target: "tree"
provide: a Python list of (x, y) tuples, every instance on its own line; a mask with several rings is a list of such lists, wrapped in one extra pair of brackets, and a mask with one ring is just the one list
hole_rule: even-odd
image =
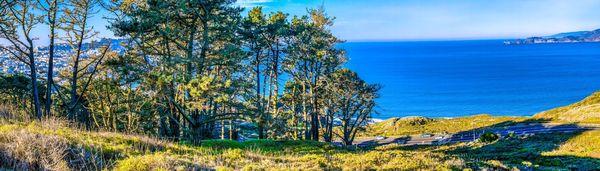
[(49, 37), (49, 55), (48, 59), (46, 95), (45, 109), (45, 113), (47, 116), (51, 116), (52, 94), (52, 89), (54, 81), (54, 63), (53, 65), (55, 54), (55, 50), (56, 28), (60, 26), (58, 21), (57, 23), (57, 16), (59, 12), (60, 3), (62, 3), (62, 0), (38, 0), (38, 7), (43, 11), (45, 16), (44, 23), (47, 24), (50, 30)]
[[(328, 101), (329, 107), (330, 118), (328, 120), (326, 132), (330, 134), (334, 133), (341, 138), (345, 145), (352, 145), (352, 143), (358, 130), (367, 124), (376, 105), (375, 99), (379, 97), (378, 92), (382, 86), (375, 84), (368, 84), (355, 73), (347, 69), (340, 69), (331, 74), (328, 78), (325, 90)], [(334, 120), (340, 120), (339, 131), (333, 131)]]
[(35, 3), (34, 1), (5, 1), (1, 3), (4, 7), (0, 9), (0, 40), (6, 40), (9, 45), (7, 46), (0, 46), (0, 49), (4, 50), (10, 53), (13, 58), (29, 66), (29, 73), (32, 84), (32, 90), (33, 112), (38, 119), (42, 118), (38, 87), (36, 59), (34, 49), (34, 39), (32, 32), (31, 32), (34, 27), (39, 24), (42, 16), (38, 15), (38, 13), (34, 11)]
[[(228, 129), (230, 138), (240, 137), (238, 133), (254, 136), (255, 130), (259, 139), (299, 139), (332, 141), (334, 134), (351, 143), (357, 130), (365, 124), (373, 110), (379, 86), (367, 84), (351, 71), (341, 68), (346, 59), (342, 50), (335, 47), (341, 41), (331, 33), (329, 28), (333, 23), (333, 18), (327, 16), (322, 9), (309, 10), (307, 15), (289, 19), (287, 14), (283, 12), (264, 14), (261, 7), (252, 8), (245, 17), (241, 16), (242, 9), (234, 6), (234, 0), (113, 0), (109, 1), (87, 0), (39, 0), (34, 3), (27, 1), (1, 0), (0, 37), (8, 42), (8, 46), (2, 46), (11, 56), (31, 67), (30, 81), (23, 81), (23, 77), (1, 77), (0, 93), (10, 95), (0, 98), (5, 104), (10, 101), (24, 109), (37, 109), (36, 117), (41, 117), (37, 87), (44, 87), (37, 85), (35, 52), (31, 30), (35, 25), (48, 25), (50, 38), (47, 85), (40, 93), (46, 93), (46, 114), (51, 115), (53, 92), (57, 105), (74, 121), (84, 124), (88, 128), (133, 133), (153, 134), (166, 138), (196, 142), (219, 137), (226, 138)], [(94, 41), (97, 35), (90, 20), (98, 11), (100, 5), (109, 12), (110, 30), (123, 39)], [(63, 43), (55, 43), (57, 38), (71, 49), (69, 67), (59, 71), (58, 77), (53, 79), (55, 48), (63, 47)], [(118, 42), (123, 46), (123, 51), (113, 52), (111, 46)], [(256, 123), (247, 126), (244, 122)]]
[(271, 111), (271, 115), (273, 119), (270, 127), (279, 127), (276, 125), (281, 125), (281, 122), (284, 121), (284, 116), (280, 115), (280, 98), (279, 91), (280, 77), (279, 77), (283, 70), (280, 66), (284, 56), (284, 52), (286, 51), (284, 41), (289, 35), (289, 24), (287, 20), (288, 15), (280, 11), (270, 14), (266, 23), (265, 28), (265, 36), (268, 47), (270, 54), (268, 59), (269, 63), (267, 68), (269, 77), (269, 91), (267, 108)]
[(153, 118), (151, 112), (151, 105), (150, 97), (144, 93), (145, 87), (141, 86), (141, 77), (143, 74), (142, 65), (144, 65), (140, 58), (131, 58), (129, 53), (121, 55), (108, 55), (101, 64), (95, 68), (99, 71), (94, 75), (88, 91), (85, 95), (84, 98), (88, 104), (86, 107), (90, 112), (92, 125), (96, 128), (122, 132), (135, 133), (146, 133), (151, 134), (155, 133), (152, 129), (146, 126), (152, 126)]
[(341, 51), (334, 46), (341, 41), (331, 33), (328, 27), (333, 24), (333, 19), (328, 17), (322, 9), (308, 11), (311, 17), (296, 17), (292, 20), (290, 29), (291, 35), (287, 42), (289, 49), (288, 56), (284, 62), (286, 66), (286, 70), (302, 87), (301, 92), (308, 94), (302, 97), (303, 114), (306, 122), (305, 125), (310, 125), (310, 129), (304, 134), (306, 139), (319, 140), (319, 117), (321, 116), (317, 89), (321, 86), (319, 81), (342, 65), (345, 61)]
[[(86, 42), (90, 41), (97, 35), (89, 21), (93, 16), (98, 13), (98, 1), (94, 0), (69, 0), (64, 10), (64, 14), (61, 19), (64, 24), (61, 28), (67, 35), (63, 39), (71, 48), (74, 52), (71, 56), (71, 68), (68, 80), (70, 84), (69, 95), (70, 98), (67, 103), (67, 107), (68, 117), (74, 120), (78, 120), (90, 127), (89, 116), (84, 106), (82, 106), (83, 97), (87, 91), (94, 74), (97, 72), (97, 67), (107, 55), (110, 51), (108, 45), (101, 45), (97, 42), (90, 42), (86, 44)], [(101, 47), (97, 53), (91, 50), (97, 47)], [(79, 84), (79, 80), (83, 81), (83, 84)], [(80, 80), (86, 78), (85, 80)]]
[[(239, 113), (224, 109), (232, 107), (230, 103), (235, 96), (228, 93), (216, 94), (220, 91), (229, 91), (234, 92), (231, 82), (239, 77), (239, 64), (243, 55), (235, 33), (238, 29), (241, 9), (232, 6), (233, 1), (229, 0), (196, 1), (182, 0), (169, 0), (163, 1), (149, 0), (144, 2), (122, 1), (113, 4), (122, 9), (123, 16), (116, 19), (111, 26), (117, 35), (129, 37), (140, 51), (140, 56), (148, 60), (147, 77), (153, 79), (148, 81), (153, 83), (152, 88), (160, 100), (156, 104), (161, 111), (160, 122), (160, 129), (163, 135), (175, 138), (185, 137), (197, 142), (212, 135), (205, 133), (219, 120), (228, 119)], [(227, 95), (228, 100), (222, 99)], [(181, 132), (182, 127), (186, 130)]]
[(284, 113), (288, 113), (286, 114), (290, 116), (287, 124), (285, 128), (286, 128), (289, 135), (285, 135), (288, 137), (295, 140), (303, 138), (301, 132), (307, 130), (306, 121), (302, 119), (306, 119), (302, 112), (304, 109), (302, 104), (305, 94), (302, 90), (302, 86), (297, 82), (293, 80), (288, 80), (285, 84), (284, 88), (284, 92), (281, 99), (283, 104)]
[(17, 111), (11, 111), (10, 114), (12, 115), (5, 116), (1, 116), (11, 119), (26, 119), (30, 118), (31, 110), (31, 95), (32, 83), (30, 77), (20, 74), (5, 75), (0, 72), (0, 101), (5, 105), (10, 105), (16, 107)]
[(265, 132), (265, 128), (267, 124), (268, 116), (265, 110), (264, 96), (261, 94), (261, 90), (265, 90), (261, 85), (261, 73), (265, 72), (265, 69), (260, 67), (266, 64), (261, 62), (265, 59), (266, 39), (264, 35), (266, 21), (265, 16), (262, 12), (262, 7), (255, 7), (248, 12), (248, 16), (243, 20), (241, 34), (245, 44), (248, 48), (252, 57), (250, 57), (250, 62), (253, 66), (252, 70), (255, 76), (255, 92), (256, 96), (252, 99), (255, 101), (255, 117), (259, 139), (263, 139), (266, 138)]

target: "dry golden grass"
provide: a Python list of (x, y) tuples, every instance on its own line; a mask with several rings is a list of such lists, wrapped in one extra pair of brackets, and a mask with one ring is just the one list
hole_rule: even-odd
[[(535, 135), (537, 136), (505, 139), (490, 143), (464, 143), (440, 146), (418, 147), (403, 147), (395, 144), (369, 149), (350, 150), (336, 147), (325, 143), (306, 141), (283, 141), (261, 140), (242, 142), (219, 140), (204, 141), (201, 146), (183, 144), (160, 140), (151, 137), (108, 132), (91, 132), (72, 128), (70, 124), (59, 119), (49, 119), (41, 122), (19, 123), (6, 122), (0, 126), (0, 168), (14, 168), (18, 170), (201, 170), (205, 169), (228, 170), (420, 170), (495, 169), (505, 170), (516, 169), (580, 169), (587, 170), (600, 169), (600, 131), (591, 131), (580, 133)], [(442, 131), (451, 132), (516, 121), (523, 118), (497, 117), (482, 115), (476, 116), (446, 120), (417, 119), (410, 121), (400, 121), (415, 127), (403, 126), (411, 131)], [(456, 128), (457, 124), (472, 121), (477, 123)]]
[(600, 130), (594, 130), (592, 131), (588, 131), (581, 134), (570, 139), (563, 143), (556, 149), (552, 151), (542, 153), (545, 156), (568, 156), (587, 157), (600, 159)]
[(68, 147), (66, 139), (56, 136), (47, 136), (30, 132), (23, 130), (0, 134), (0, 165), (12, 167), (18, 170), (28, 170), (32, 168), (47, 170), (69, 170), (68, 163), (64, 160), (67, 154)]
[[(7, 123), (0, 126), (0, 153), (3, 158), (0, 167), (27, 170), (198, 170), (206, 169), (227, 170), (425, 170), (488, 169), (566, 169), (572, 168), (585, 169), (600, 169), (600, 139), (600, 131), (556, 135), (550, 134), (531, 137), (501, 140), (491, 143), (458, 144), (426, 147), (403, 147), (395, 144), (375, 148), (354, 151), (335, 147), (325, 143), (305, 141), (283, 141), (261, 140), (242, 142), (219, 140), (204, 141), (201, 146), (188, 145), (159, 140), (151, 137), (107, 132), (90, 132), (71, 128), (69, 123), (58, 120), (49, 120), (41, 122), (21, 123)], [(483, 124), (489, 121), (500, 122), (507, 119), (491, 119), (486, 116), (476, 116)]]
[(4, 124), (0, 126), (0, 151), (4, 158), (0, 167), (6, 167), (27, 170), (35, 169), (48, 170), (181, 170), (216, 168), (222, 170), (330, 170), (400, 169), (446, 170), (462, 167), (460, 159), (446, 156), (440, 152), (391, 150), (350, 151), (334, 147), (326, 143), (297, 141), (250, 141), (241, 143), (233, 141), (205, 141), (202, 146), (195, 146), (163, 141), (148, 137), (106, 132), (89, 132), (70, 128), (68, 123), (57, 120), (40, 122)]
[(600, 124), (600, 92), (597, 92), (576, 103), (562, 107), (556, 108), (551, 110), (545, 111), (535, 115), (534, 118), (550, 119), (555, 122), (576, 123), (585, 123)]
[(393, 118), (368, 126), (366, 130), (359, 135), (364, 136), (376, 136), (380, 135), (387, 136), (398, 136), (422, 134), (427, 133), (438, 134), (455, 133), (465, 131), (492, 126), (501, 126), (524, 121), (530, 118), (525, 117), (497, 117), (483, 114), (485, 115), (476, 115), (472, 116), (447, 119), (434, 119), (421, 117), (401, 118)]

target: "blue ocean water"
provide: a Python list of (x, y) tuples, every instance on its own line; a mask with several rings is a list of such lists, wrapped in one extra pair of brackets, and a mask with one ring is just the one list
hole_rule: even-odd
[(482, 40), (480, 41), (434, 41), (412, 42), (350, 42), (339, 45), (346, 50), (349, 58), (348, 67), (354, 70), (364, 79), (371, 83), (378, 83), (383, 85), (377, 114), (373, 117), (384, 119), (392, 117), (415, 116), (440, 117), (453, 117), (484, 113), (495, 115), (528, 116), (549, 109), (570, 104), (580, 100), (600, 89), (600, 43), (548, 44), (504, 45), (502, 40)]

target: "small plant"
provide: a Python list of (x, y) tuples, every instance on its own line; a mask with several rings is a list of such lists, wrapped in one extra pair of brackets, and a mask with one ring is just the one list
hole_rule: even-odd
[(487, 143), (493, 142), (499, 139), (499, 136), (496, 134), (489, 132), (487, 132), (483, 134), (479, 139), (480, 142)]

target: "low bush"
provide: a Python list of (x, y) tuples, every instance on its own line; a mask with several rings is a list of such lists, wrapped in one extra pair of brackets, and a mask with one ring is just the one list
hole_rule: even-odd
[(499, 139), (499, 136), (497, 134), (489, 132), (487, 132), (482, 135), (481, 136), (478, 140), (480, 142), (486, 143), (490, 143), (495, 141)]

